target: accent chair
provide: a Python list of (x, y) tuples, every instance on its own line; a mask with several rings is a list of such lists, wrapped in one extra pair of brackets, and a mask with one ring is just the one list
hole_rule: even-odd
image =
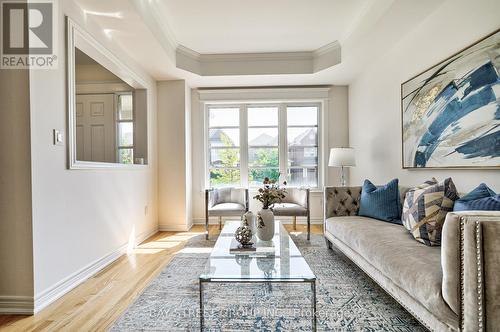
[(249, 210), (249, 196), (248, 189), (240, 188), (235, 188), (227, 187), (229, 188), (207, 189), (205, 193), (205, 213), (206, 217), (205, 228), (206, 228), (205, 233), (206, 239), (208, 239), (209, 233), (209, 217), (214, 216), (219, 217), (219, 229), (222, 229), (222, 217), (229, 216), (238, 216), (240, 217)]
[(296, 231), (296, 221), (298, 216), (307, 217), (307, 240), (310, 240), (310, 188), (286, 188), (287, 193), (285, 197), (281, 203), (277, 203), (272, 206), (272, 210), (275, 216), (288, 216), (293, 217), (293, 227)]

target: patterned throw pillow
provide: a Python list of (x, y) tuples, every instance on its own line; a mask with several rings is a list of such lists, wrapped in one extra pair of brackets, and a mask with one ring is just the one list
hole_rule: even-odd
[(447, 213), (453, 210), (454, 202), (459, 198), (455, 187), (450, 177), (439, 183), (434, 178), (417, 187), (411, 189), (407, 192), (404, 203), (402, 217), (403, 225), (407, 228), (417, 241), (421, 242), (429, 246), (439, 246), (441, 239), (441, 233), (445, 218)]

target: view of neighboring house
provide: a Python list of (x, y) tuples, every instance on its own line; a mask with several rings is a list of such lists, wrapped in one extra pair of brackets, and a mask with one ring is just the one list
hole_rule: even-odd
[[(317, 129), (311, 128), (298, 135), (293, 141), (288, 143), (289, 149), (289, 157), (288, 164), (293, 167), (298, 165), (303, 166), (313, 166), (317, 165), (317, 148), (313, 146), (317, 145)], [(220, 147), (235, 146), (235, 142), (219, 128), (210, 132), (209, 139), (211, 147)], [(278, 146), (278, 137), (263, 133), (248, 142), (249, 146), (263, 147), (272, 146)], [(221, 159), (218, 155), (214, 153), (212, 161), (215, 164), (221, 164), (223, 163)], [(249, 150), (249, 159), (256, 159), (257, 150)]]

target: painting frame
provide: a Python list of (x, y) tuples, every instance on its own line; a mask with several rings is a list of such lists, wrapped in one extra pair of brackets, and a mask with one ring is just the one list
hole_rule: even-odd
[(459, 50), (458, 51), (423, 70), (400, 84), (400, 105), (401, 137), (401, 165), (402, 169), (411, 170), (422, 170), (437, 169), (448, 170), (452, 169), (461, 170), (469, 169), (478, 170), (500, 170), (500, 163), (497, 165), (462, 165), (432, 166), (423, 166), (425, 167), (405, 164), (405, 130), (404, 89), (405, 85), (436, 68), (461, 54), (500, 32), (500, 28), (492, 32)]

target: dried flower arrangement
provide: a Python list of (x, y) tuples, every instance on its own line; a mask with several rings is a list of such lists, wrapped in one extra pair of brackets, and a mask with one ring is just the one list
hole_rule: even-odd
[[(283, 198), (285, 198), (286, 194), (286, 190), (284, 188), (280, 188), (280, 186), (276, 179), (270, 179), (266, 177), (263, 182), (263, 187), (259, 188), (258, 193), (253, 198), (261, 202), (263, 209), (269, 209), (273, 204), (281, 202)], [(288, 184), (284, 180), (283, 185)]]

